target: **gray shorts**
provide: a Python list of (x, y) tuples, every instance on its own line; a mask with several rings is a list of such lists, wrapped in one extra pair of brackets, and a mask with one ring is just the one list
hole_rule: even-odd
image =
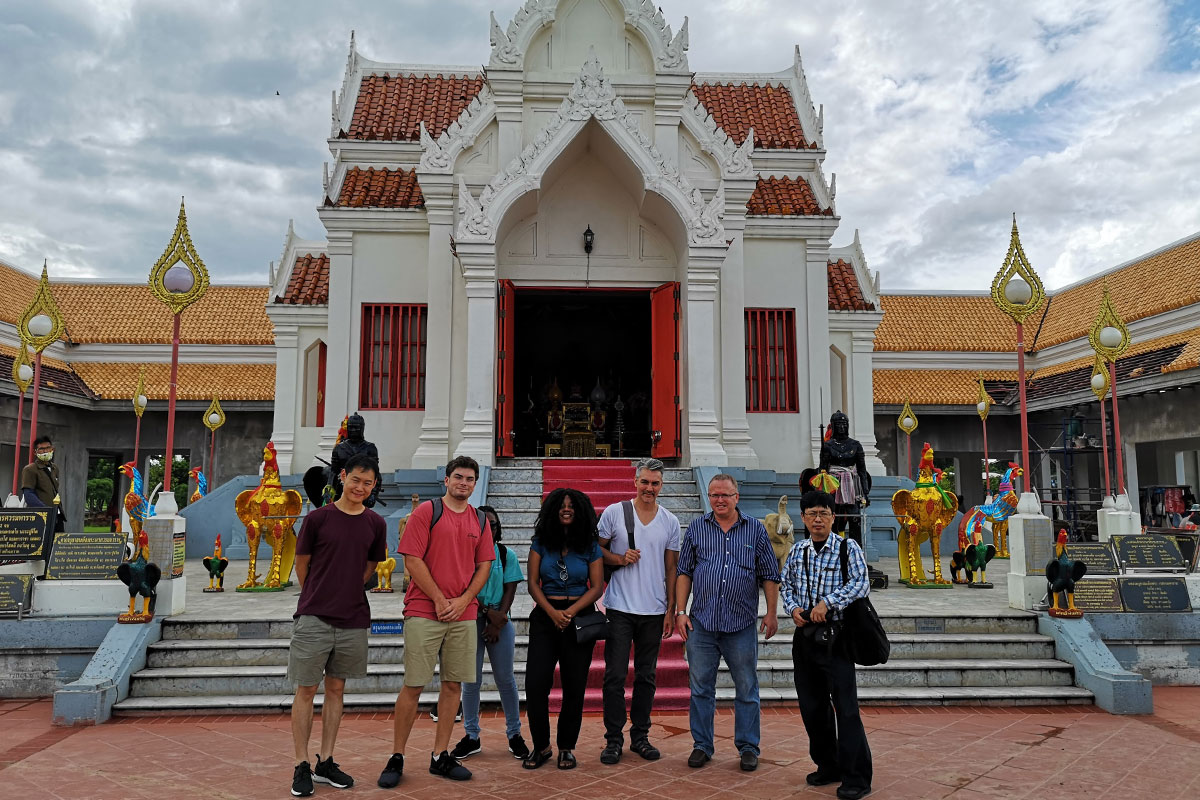
[(367, 673), (368, 655), (368, 628), (337, 628), (314, 616), (302, 615), (295, 620), (289, 649), (288, 678), (294, 684), (300, 686), (317, 686), (324, 676), (342, 678), (364, 677)]

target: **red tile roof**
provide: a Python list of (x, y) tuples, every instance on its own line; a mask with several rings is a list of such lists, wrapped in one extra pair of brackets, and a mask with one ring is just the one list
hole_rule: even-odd
[(853, 264), (839, 258), (836, 262), (830, 261), (828, 265), (828, 309), (836, 311), (875, 311), (874, 305), (866, 300), (860, 285)]
[(414, 141), (419, 140), (419, 123), (423, 120), (432, 137), (440, 136), (483, 88), (484, 77), (444, 77), (440, 74), (434, 77), (370, 75), (364, 76), (360, 85), (353, 116), (348, 129), (340, 132), (339, 138), (363, 140)]
[(739, 146), (744, 143), (749, 128), (754, 127), (755, 147), (762, 149), (815, 149), (817, 145), (806, 141), (790, 90), (784, 86), (737, 84), (695, 84), (690, 88), (716, 122)]
[(275, 298), (276, 303), (299, 305), (328, 305), (329, 281), (329, 258), (326, 254), (315, 255), (311, 253), (297, 256), (289, 281), (284, 294)]
[[(41, 390), (52, 390), (83, 398), (92, 398), (97, 397), (79, 376), (62, 362), (49, 358), (44, 355), (39, 380)], [(12, 384), (13, 362), (16, 356), (16, 349), (0, 344), (0, 382)], [(32, 396), (32, 384), (31, 382), (28, 397)]]
[(764, 179), (760, 177), (754, 191), (747, 204), (748, 215), (767, 216), (833, 216), (832, 208), (822, 209), (819, 204), (808, 182), (803, 178), (780, 178), (772, 177)]
[(424, 207), (424, 200), (418, 183), (415, 169), (407, 171), (400, 169), (370, 168), (364, 169), (356, 167), (348, 170), (336, 203), (327, 201), (325, 204), (343, 208), (377, 207), (414, 209)]

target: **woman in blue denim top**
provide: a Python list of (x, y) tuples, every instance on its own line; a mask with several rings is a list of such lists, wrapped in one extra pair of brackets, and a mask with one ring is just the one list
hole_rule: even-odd
[(560, 666), (562, 702), (557, 731), (558, 769), (570, 769), (576, 766), (574, 751), (581, 725), (585, 688), (595, 643), (577, 643), (572, 621), (578, 615), (592, 611), (604, 588), (601, 550), (597, 538), (597, 516), (588, 496), (575, 489), (556, 489), (544, 500), (537, 519), (527, 567), (529, 592), (536, 605), (529, 618), (529, 640), (526, 673), (526, 712), (534, 750), (522, 763), (526, 769), (537, 769), (551, 758), (549, 714), (549, 699), (556, 664)]

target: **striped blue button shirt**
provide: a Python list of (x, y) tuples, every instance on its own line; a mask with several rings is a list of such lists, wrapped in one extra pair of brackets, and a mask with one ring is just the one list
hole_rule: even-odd
[(756, 621), (758, 616), (759, 584), (764, 581), (780, 582), (778, 566), (765, 528), (761, 521), (746, 516), (739, 511), (739, 519), (727, 533), (723, 531), (711, 512), (693, 521), (685, 533), (679, 556), (678, 573), (692, 577), (692, 598), (690, 615), (709, 631), (730, 633), (742, 630)]
[(789, 553), (783, 569), (781, 591), (784, 611), (790, 616), (794, 609), (809, 610), (823, 600), (830, 611), (826, 621), (838, 620), (844, 608), (852, 602), (869, 594), (869, 586), (865, 557), (859, 545), (852, 539), (844, 540), (848, 549), (847, 582), (842, 580), (841, 561), (842, 537), (832, 533), (823, 549), (818, 553), (810, 539), (803, 539), (794, 544)]

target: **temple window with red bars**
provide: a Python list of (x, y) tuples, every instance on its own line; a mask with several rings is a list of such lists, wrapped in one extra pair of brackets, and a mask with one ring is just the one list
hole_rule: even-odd
[(746, 391), (748, 412), (798, 412), (796, 367), (797, 361), (794, 309), (746, 308), (745, 313), (746, 337)]
[(406, 410), (425, 409), (427, 324), (428, 308), (426, 304), (363, 304), (360, 376), (360, 408), (368, 410)]

